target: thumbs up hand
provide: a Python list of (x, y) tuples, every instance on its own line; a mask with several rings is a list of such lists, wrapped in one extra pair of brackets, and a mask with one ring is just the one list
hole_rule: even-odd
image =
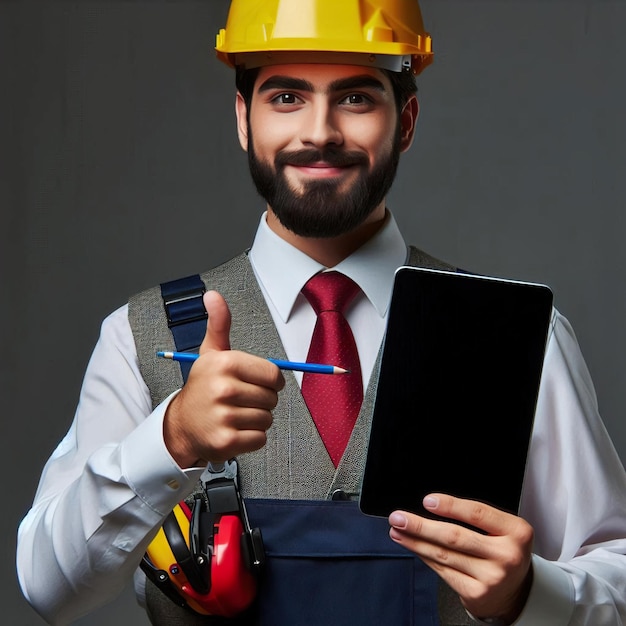
[(284, 387), (284, 379), (280, 370), (267, 359), (239, 351), (231, 350), (229, 337), (231, 316), (227, 303), (219, 293), (211, 290), (204, 295), (205, 307), (208, 313), (207, 330), (199, 352), (200, 356), (194, 363), (187, 382), (168, 407), (164, 421), (164, 439), (169, 452), (181, 468), (205, 465), (208, 461), (218, 464), (239, 454), (261, 448), (266, 443), (266, 432), (273, 422), (271, 413), (278, 401), (278, 392)]

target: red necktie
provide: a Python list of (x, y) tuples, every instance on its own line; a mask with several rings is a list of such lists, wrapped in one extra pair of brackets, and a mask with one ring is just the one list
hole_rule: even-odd
[(307, 357), (308, 362), (331, 364), (350, 370), (348, 374), (325, 375), (304, 373), (302, 383), (302, 394), (333, 463), (337, 467), (346, 447), (360, 410), (363, 398), (361, 367), (354, 337), (343, 312), (361, 289), (346, 275), (333, 271), (317, 274), (307, 282), (302, 291), (318, 316)]

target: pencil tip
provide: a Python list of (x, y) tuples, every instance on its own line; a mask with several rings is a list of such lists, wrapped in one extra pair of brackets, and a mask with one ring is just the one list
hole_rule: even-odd
[(350, 370), (336, 366), (335, 367), (335, 373), (338, 374), (349, 374), (350, 372)]

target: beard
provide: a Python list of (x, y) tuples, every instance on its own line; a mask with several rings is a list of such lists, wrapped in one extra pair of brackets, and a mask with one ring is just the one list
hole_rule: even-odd
[[(251, 175), (258, 192), (267, 202), (278, 219), (284, 227), (299, 236), (317, 238), (330, 238), (345, 234), (360, 226), (385, 198), (395, 178), (400, 156), (400, 129), (397, 127), (391, 149), (369, 171), (369, 160), (365, 152), (347, 151), (331, 145), (323, 149), (305, 149), (297, 151), (279, 151), (274, 158), (274, 167), (258, 158), (254, 149), (254, 142), (251, 133), (249, 139), (248, 158)], [(353, 167), (359, 170), (356, 179), (346, 191), (340, 188), (346, 183), (341, 180), (314, 180), (304, 183), (302, 190), (294, 190), (287, 179), (284, 170), (286, 165), (307, 166), (322, 161), (332, 167)]]

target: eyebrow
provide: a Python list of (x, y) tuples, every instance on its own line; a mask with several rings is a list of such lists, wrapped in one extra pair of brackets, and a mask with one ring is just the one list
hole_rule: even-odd
[[(382, 81), (368, 74), (337, 79), (330, 83), (324, 93), (330, 93), (347, 90), (368, 88), (383, 92), (387, 91)], [(289, 76), (275, 75), (277, 76), (271, 76), (261, 84), (258, 90), (259, 93), (276, 89), (280, 89), (311, 92), (315, 91), (313, 84), (306, 80)]]

